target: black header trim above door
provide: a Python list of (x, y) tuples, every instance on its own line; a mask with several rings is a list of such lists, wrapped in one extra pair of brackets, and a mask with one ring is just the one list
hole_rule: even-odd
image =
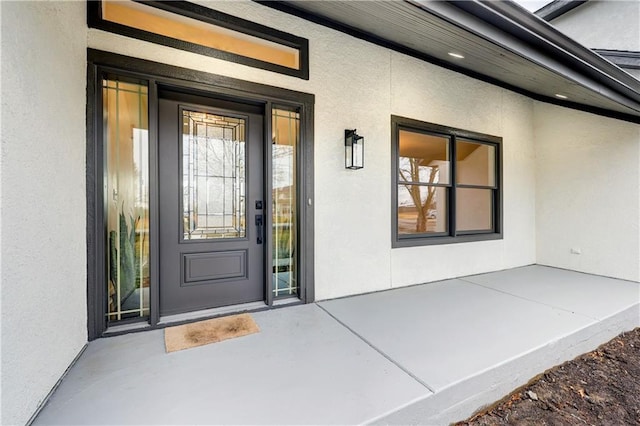
[(90, 28), (94, 28), (154, 43), (232, 62), (300, 78), (305, 80), (309, 80), (309, 43), (308, 39), (288, 33), (234, 16), (186, 1), (135, 1), (139, 3), (179, 15), (238, 32), (298, 50), (299, 60), (299, 67), (296, 69), (249, 57), (154, 33), (103, 19), (102, 14), (102, 0), (87, 0), (87, 23)]

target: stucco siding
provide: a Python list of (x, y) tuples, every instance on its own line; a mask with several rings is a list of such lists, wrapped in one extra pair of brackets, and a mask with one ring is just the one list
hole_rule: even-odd
[[(310, 42), (310, 79), (306, 81), (115, 35), (94, 29), (89, 30), (89, 47), (315, 94), (315, 247), (316, 295), (319, 300), (456, 276), (535, 263), (534, 173), (532, 119), (532, 101), (502, 89), (374, 45), (252, 2), (237, 2), (200, 2), (215, 9), (307, 38)], [(392, 114), (504, 137), (505, 240), (416, 248), (391, 249), (391, 138), (390, 118)], [(344, 170), (344, 131), (355, 127), (366, 139), (365, 169), (357, 171)]]
[[(637, 125), (536, 102), (523, 96), (383, 48), (247, 0), (213, 2), (197, 1), (205, 6), (310, 39), (310, 80), (304, 80), (97, 30), (86, 30), (86, 2), (0, 2), (2, 111), (1, 197), (2, 365), (2, 424), (24, 424), (87, 341), (86, 292), (86, 211), (85, 163), (86, 47), (308, 93), (315, 94), (315, 200), (315, 296), (320, 300), (538, 263), (633, 280), (640, 280), (640, 191), (640, 131)], [(502, 137), (503, 240), (392, 249), (391, 214), (395, 201), (391, 199), (391, 114)], [(365, 167), (360, 171), (344, 169), (344, 130), (352, 128), (365, 137)]]
[(535, 219), (534, 214), (535, 192), (532, 114), (532, 101), (526, 98), (499, 88), (399, 54), (394, 54), (392, 65), (392, 114), (503, 137), (504, 240), (397, 249), (391, 250), (392, 272), (392, 286), (399, 286), (507, 268), (535, 263)]
[(537, 263), (623, 279), (640, 280), (640, 193), (639, 189), (640, 149), (640, 126), (616, 120), (536, 102), (535, 106), (536, 168)]
[(640, 2), (636, 0), (590, 0), (590, 1), (555, 19), (551, 23), (561, 31), (587, 47), (592, 48), (640, 51)]
[(1, 73), (2, 79), (2, 138), (1, 175), (2, 233), (1, 247), (2, 269), (2, 425), (25, 424), (87, 341), (86, 319), (85, 156), (86, 15), (84, 2), (2, 2), (1, 20), (2, 32)]

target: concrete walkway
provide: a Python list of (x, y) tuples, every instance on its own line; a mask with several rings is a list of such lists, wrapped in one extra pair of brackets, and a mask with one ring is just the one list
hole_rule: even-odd
[(478, 408), (501, 397), (547, 368), (590, 350), (623, 331), (640, 326), (640, 284), (540, 266), (532, 266), (252, 314), (262, 332), (190, 350), (165, 354), (162, 329), (92, 341), (35, 421), (34, 425), (61, 424), (334, 424), (444, 424), (465, 418)]

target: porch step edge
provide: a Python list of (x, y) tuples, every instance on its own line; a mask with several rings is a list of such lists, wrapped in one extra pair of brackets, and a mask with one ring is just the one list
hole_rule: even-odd
[(534, 377), (553, 367), (572, 359), (584, 353), (591, 351), (622, 333), (640, 326), (640, 301), (604, 319), (595, 321), (571, 334), (548, 342), (544, 345), (452, 385), (431, 395), (399, 408), (376, 419), (370, 420), (367, 424), (379, 425), (386, 424), (412, 424), (445, 425), (468, 418), (473, 414), (507, 395), (514, 390), (526, 384)]

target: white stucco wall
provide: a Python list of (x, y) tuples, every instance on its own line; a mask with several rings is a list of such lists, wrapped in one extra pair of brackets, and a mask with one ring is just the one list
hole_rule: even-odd
[[(2, 153), (1, 162), (2, 238), (2, 424), (21, 424), (27, 420), (86, 341), (85, 128), (86, 45), (98, 49), (227, 76), (315, 94), (315, 165), (316, 295), (324, 299), (536, 263), (638, 280), (639, 167), (638, 126), (538, 103), (531, 99), (353, 38), (247, 0), (201, 4), (310, 39), (311, 78), (307, 81), (96, 30), (85, 31), (85, 2), (2, 2)], [(390, 118), (392, 114), (503, 137), (504, 239), (496, 241), (391, 249), (391, 165)], [(365, 169), (357, 171), (344, 170), (343, 137), (345, 128), (356, 128), (366, 139)], [(583, 250), (578, 259), (568, 253), (571, 246)], [(606, 222), (607, 226), (593, 231), (593, 223)], [(597, 193), (600, 202), (593, 204), (593, 191)], [(346, 62), (359, 64), (350, 70)]]
[[(252, 2), (201, 2), (207, 6), (310, 39), (310, 81), (303, 80), (91, 29), (88, 36), (89, 47), (315, 94), (315, 207), (316, 293), (318, 299), (323, 299), (534, 263), (535, 259), (535, 210), (533, 141), (531, 100), (498, 88), (362, 41)], [(504, 137), (505, 240), (415, 248), (391, 249), (391, 177), (390, 114), (441, 124)], [(357, 171), (344, 170), (343, 137), (345, 128), (356, 128), (365, 137), (366, 147), (365, 169)], [(343, 65), (347, 62), (359, 64), (351, 72)]]
[[(537, 236), (537, 263), (607, 276), (640, 281), (640, 126), (573, 110), (536, 102), (534, 107), (535, 119), (537, 192), (536, 196)], [(572, 253), (574, 248), (582, 254)]]
[(4, 425), (25, 424), (84, 345), (87, 338), (86, 322), (85, 151), (86, 19), (85, 2), (3, 2), (1, 19), (2, 35), (1, 67), (2, 87), (1, 107), (2, 111), (1, 199), (2, 211), (1, 251), (2, 265), (2, 410), (0, 423)]
[(516, 94), (399, 54), (393, 54), (392, 97), (392, 113), (412, 118), (503, 137), (503, 156), (504, 240), (397, 249), (391, 250), (392, 274), (392, 286), (399, 286), (507, 268), (535, 263), (535, 218), (534, 214), (535, 196), (534, 158), (532, 116), (532, 101)]
[(640, 51), (640, 0), (591, 0), (586, 3), (555, 19), (551, 23), (561, 31), (573, 38), (588, 48)]

